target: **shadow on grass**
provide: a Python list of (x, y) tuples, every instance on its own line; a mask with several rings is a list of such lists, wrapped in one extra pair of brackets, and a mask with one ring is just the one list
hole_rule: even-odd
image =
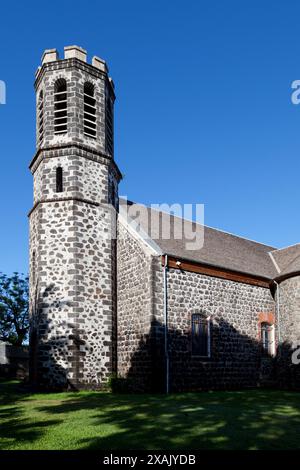
[(9, 442), (16, 442), (20, 443), (25, 442), (36, 442), (43, 434), (43, 427), (44, 429), (57, 424), (61, 421), (49, 418), (47, 421), (42, 421), (28, 422), (28, 419), (25, 417), (24, 408), (26, 401), (30, 396), (30, 394), (24, 392), (24, 389), (16, 382), (0, 381), (0, 449), (6, 449)]
[(299, 397), (291, 392), (284, 397), (278, 392), (247, 391), (249, 392), (208, 392), (168, 396), (129, 396), (115, 397), (111, 395), (104, 396), (99, 399), (90, 397), (75, 403), (63, 405), (50, 412), (58, 413), (73, 412), (78, 405), (87, 409), (93, 410), (92, 422), (96, 427), (115, 424), (117, 431), (105, 437), (97, 437), (81, 440), (82, 448), (89, 449), (140, 449), (176, 449), (180, 448), (197, 449), (233, 449), (298, 448), (297, 434), (300, 430), (300, 420)]
[[(45, 433), (55, 435), (57, 425), (65, 422), (72, 423), (75, 430), (72, 436), (72, 448), (89, 449), (257, 449), (297, 449), (300, 430), (300, 396), (297, 392), (265, 391), (261, 390), (245, 391), (187, 393), (168, 395), (118, 395), (100, 392), (85, 392), (66, 394), (51, 394), (51, 400), (47, 394), (37, 396), (34, 410), (42, 415), (42, 420), (32, 421), (24, 418), (24, 408), (29, 402), (32, 407), (35, 400), (35, 395), (30, 397), (13, 391), (9, 398), (5, 397), (6, 408), (1, 408), (6, 424), (0, 427), (0, 439), (3, 450), (8, 439), (13, 438), (20, 443), (20, 449), (23, 442), (32, 443), (32, 448), (36, 448), (37, 443)], [(88, 437), (84, 431), (89, 428)], [(65, 432), (71, 432), (67, 427)]]

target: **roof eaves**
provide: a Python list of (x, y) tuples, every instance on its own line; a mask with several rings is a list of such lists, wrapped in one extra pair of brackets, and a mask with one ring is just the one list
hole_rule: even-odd
[(288, 249), (293, 248), (297, 246), (299, 246), (300, 248), (300, 243), (294, 243), (296, 244), (289, 245), (289, 246), (278, 249), (275, 249), (270, 252), (273, 253), (280, 253), (286, 250), (290, 250)]
[(260, 279), (266, 281), (272, 281), (273, 277), (271, 276), (266, 276), (255, 274), (251, 272), (248, 272), (240, 270), (229, 268), (223, 265), (219, 265), (217, 264), (204, 262), (200, 261), (196, 261), (193, 259), (188, 258), (176, 255), (167, 252), (163, 254), (167, 254), (170, 257), (178, 260), (179, 261), (185, 261), (196, 265), (214, 268), (246, 276), (250, 276), (254, 278)]

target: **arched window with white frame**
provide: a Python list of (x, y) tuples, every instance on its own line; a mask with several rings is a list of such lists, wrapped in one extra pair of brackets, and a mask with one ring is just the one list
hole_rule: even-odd
[(275, 329), (273, 324), (266, 322), (262, 322), (260, 326), (261, 330), (261, 342), (262, 348), (264, 353), (268, 355), (273, 356), (275, 355)]
[(210, 318), (203, 313), (193, 313), (191, 319), (191, 336), (192, 342), (191, 346), (192, 350), (192, 356), (205, 357), (209, 358), (211, 355), (211, 325)]

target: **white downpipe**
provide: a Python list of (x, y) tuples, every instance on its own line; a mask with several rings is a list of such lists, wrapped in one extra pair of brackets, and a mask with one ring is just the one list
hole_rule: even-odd
[(169, 361), (168, 340), (168, 312), (167, 291), (167, 281), (168, 259), (168, 255), (165, 255), (164, 258), (164, 349), (165, 359), (166, 369), (165, 384), (165, 388), (167, 395), (169, 392)]
[[(279, 347), (281, 340), (280, 321), (280, 287), (278, 282), (274, 280), (274, 282), (276, 286), (276, 307), (277, 323), (278, 341), (278, 346)], [(278, 348), (279, 350), (280, 352), (280, 349)]]

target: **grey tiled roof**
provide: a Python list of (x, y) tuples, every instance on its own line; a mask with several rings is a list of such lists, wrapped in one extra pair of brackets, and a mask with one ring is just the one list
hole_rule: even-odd
[(279, 277), (294, 273), (300, 271), (300, 244), (296, 244), (285, 248), (273, 251), (271, 253), (276, 263), (277, 267), (277, 275), (274, 277)]
[[(156, 244), (160, 248), (161, 252), (172, 256), (216, 267), (222, 268), (269, 279), (273, 279), (278, 274), (269, 252), (277, 250), (270, 246), (259, 243), (212, 228), (205, 226), (173, 216), (163, 212), (159, 212), (153, 209), (134, 203), (137, 210), (141, 207), (141, 211), (135, 219), (142, 229)], [(179, 239), (176, 238), (181, 231), (183, 220), (184, 220), (184, 232), (189, 234), (191, 230), (199, 234), (204, 233), (204, 243), (202, 248), (194, 250), (190, 250), (187, 245), (190, 241), (185, 235)], [(161, 231), (162, 224), (166, 223), (170, 217), (171, 222), (170, 227), (170, 236), (166, 240), (162, 235)], [(120, 200), (120, 204), (123, 209), (131, 207), (133, 203)]]

